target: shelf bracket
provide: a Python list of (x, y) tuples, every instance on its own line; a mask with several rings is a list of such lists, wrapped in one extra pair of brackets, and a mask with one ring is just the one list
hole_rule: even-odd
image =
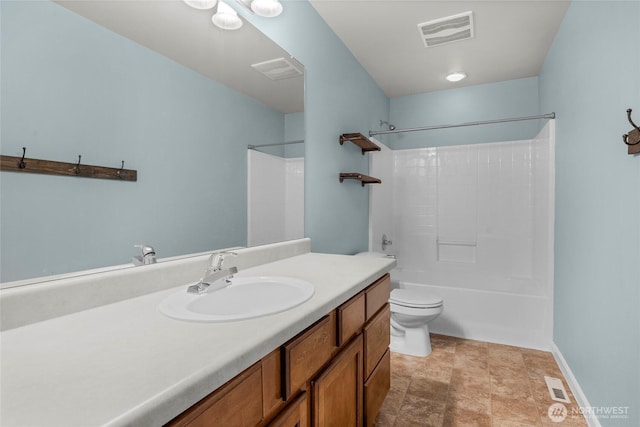
[(351, 142), (357, 146), (362, 149), (362, 155), (370, 151), (379, 151), (382, 149), (380, 147), (362, 134), (360, 133), (346, 133), (341, 135), (340, 136), (339, 141), (341, 146), (346, 141)]
[(380, 184), (382, 181), (379, 179), (362, 174), (358, 173), (340, 173), (339, 180), (341, 184), (345, 179), (352, 179), (359, 180), (363, 188), (367, 184)]

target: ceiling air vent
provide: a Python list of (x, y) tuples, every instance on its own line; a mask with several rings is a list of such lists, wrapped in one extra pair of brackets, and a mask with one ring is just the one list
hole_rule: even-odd
[(263, 74), (271, 80), (280, 80), (299, 76), (303, 75), (303, 72), (291, 62), (284, 58), (279, 58), (271, 60), (250, 65)]
[(474, 33), (472, 18), (472, 11), (459, 14), (426, 22), (418, 24), (418, 28), (421, 37), (426, 47), (432, 47), (472, 38)]

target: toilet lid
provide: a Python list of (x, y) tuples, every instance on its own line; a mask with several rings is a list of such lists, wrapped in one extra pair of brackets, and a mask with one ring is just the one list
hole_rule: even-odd
[(441, 306), (443, 302), (442, 298), (438, 296), (425, 291), (409, 289), (395, 289), (391, 291), (390, 303), (393, 303), (409, 307), (425, 308)]

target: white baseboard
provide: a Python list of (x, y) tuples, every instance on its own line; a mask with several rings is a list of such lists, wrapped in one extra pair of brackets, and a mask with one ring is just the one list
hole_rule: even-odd
[[(580, 408), (591, 408), (586, 396), (580, 386), (563, 356), (556, 344), (553, 341), (551, 345), (552, 349), (551, 351), (571, 390), (575, 398), (577, 403)], [(586, 416), (585, 420), (590, 427), (602, 427), (597, 417), (593, 416)]]

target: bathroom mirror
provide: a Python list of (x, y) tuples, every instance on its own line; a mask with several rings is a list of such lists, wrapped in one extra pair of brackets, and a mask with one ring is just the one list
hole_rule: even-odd
[(82, 164), (118, 167), (137, 170), (138, 181), (128, 182), (5, 172), (1, 172), (1, 283), (21, 280), (20, 284), (35, 283), (41, 277), (105, 267), (132, 268), (131, 258), (138, 254), (134, 244), (153, 245), (159, 259), (237, 246), (247, 246), (247, 146), (304, 140), (304, 66), (245, 20), (241, 29), (225, 32), (210, 22), (215, 10), (194, 10), (181, 1), (118, 1), (104, 0), (23, 2), (7, 0), (0, 3), (2, 55), (1, 91), (2, 155), (18, 156), (26, 146), (26, 159), (33, 158), (68, 162), (82, 159)]

